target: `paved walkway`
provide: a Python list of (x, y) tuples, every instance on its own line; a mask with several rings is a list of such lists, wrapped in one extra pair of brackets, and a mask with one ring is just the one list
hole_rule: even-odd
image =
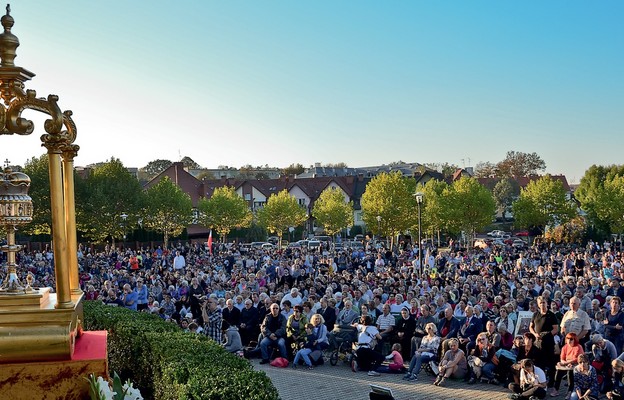
[[(284, 369), (259, 364), (257, 359), (250, 360), (255, 369), (265, 372), (278, 390), (282, 400), (369, 400), (370, 384), (374, 384), (392, 389), (395, 399), (400, 400), (417, 400), (424, 399), (447, 400), (506, 400), (510, 392), (501, 386), (482, 384), (469, 385), (462, 381), (447, 381), (444, 387), (437, 387), (432, 384), (434, 377), (422, 371), (417, 382), (407, 382), (402, 380), (402, 374), (383, 374), (378, 377), (370, 377), (364, 372), (353, 373), (345, 363), (334, 366), (328, 364), (309, 370), (302, 368), (293, 369), (289, 367)], [(547, 395), (547, 399), (563, 399), (563, 394), (556, 398)]]

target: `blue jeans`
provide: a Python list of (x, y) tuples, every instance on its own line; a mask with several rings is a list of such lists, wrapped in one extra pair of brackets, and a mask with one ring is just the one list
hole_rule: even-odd
[(269, 337), (264, 337), (260, 343), (261, 355), (263, 360), (268, 360), (270, 356), (269, 351), (269, 346), (277, 346), (279, 350), (281, 357), (286, 358), (288, 357), (287, 352), (285, 338), (278, 338), (275, 340), (270, 339)]
[(432, 356), (427, 354), (416, 352), (409, 365), (408, 372), (417, 377), (421, 369), (422, 363), (426, 363), (431, 361), (435, 359), (435, 355)]
[(297, 352), (293, 361), (293, 365), (297, 365), (300, 359), (302, 358), (307, 366), (312, 366), (312, 363), (309, 357), (309, 356), (312, 352), (312, 349), (307, 348), (303, 348)]
[(487, 362), (482, 368), (482, 375), (488, 379), (492, 379), (495, 377), (494, 372), (496, 368), (496, 364), (495, 366), (492, 362)]

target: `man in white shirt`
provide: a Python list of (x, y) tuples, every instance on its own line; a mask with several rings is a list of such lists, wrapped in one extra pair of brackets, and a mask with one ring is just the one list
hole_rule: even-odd
[(173, 263), (174, 269), (178, 271), (184, 269), (186, 264), (184, 256), (181, 255), (179, 250), (177, 250), (174, 259)]
[(284, 301), (289, 300), (292, 306), (293, 307), (297, 305), (300, 305), (303, 301), (302, 297), (301, 297), (297, 288), (292, 288), (290, 292), (285, 295), (282, 299), (280, 305), (283, 306)]

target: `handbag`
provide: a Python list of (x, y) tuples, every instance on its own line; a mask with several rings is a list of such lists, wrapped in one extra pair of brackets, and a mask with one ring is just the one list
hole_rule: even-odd
[(286, 368), (289, 364), (289, 363), (288, 359), (282, 357), (278, 357), (271, 361), (270, 365), (276, 367), (282, 368)]

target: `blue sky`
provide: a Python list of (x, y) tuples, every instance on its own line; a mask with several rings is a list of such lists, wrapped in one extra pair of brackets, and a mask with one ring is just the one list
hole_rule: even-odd
[[(204, 167), (255, 165), (285, 166), (297, 161), (304, 164), (345, 162), (350, 166), (372, 165), (401, 160), (409, 162), (445, 162), (468, 166), (483, 161), (499, 162), (509, 150), (538, 153), (546, 162), (548, 172), (566, 174), (570, 182), (577, 182), (591, 164), (621, 164), (624, 145), (624, 2), (618, 1), (306, 1), (53, 1), (21, 1), (12, 3), (13, 33), (21, 39), (16, 64), (38, 74), (26, 87), (37, 90), (37, 95), (58, 94), (61, 108), (73, 110), (81, 149), (75, 164), (84, 165), (117, 156), (128, 166), (140, 167), (159, 157), (175, 161), (187, 155)], [(26, 115), (37, 123), (35, 134), (28, 138), (2, 137), (5, 157), (17, 164), (42, 153), (38, 139), (43, 130), (43, 117), (32, 111)]]

